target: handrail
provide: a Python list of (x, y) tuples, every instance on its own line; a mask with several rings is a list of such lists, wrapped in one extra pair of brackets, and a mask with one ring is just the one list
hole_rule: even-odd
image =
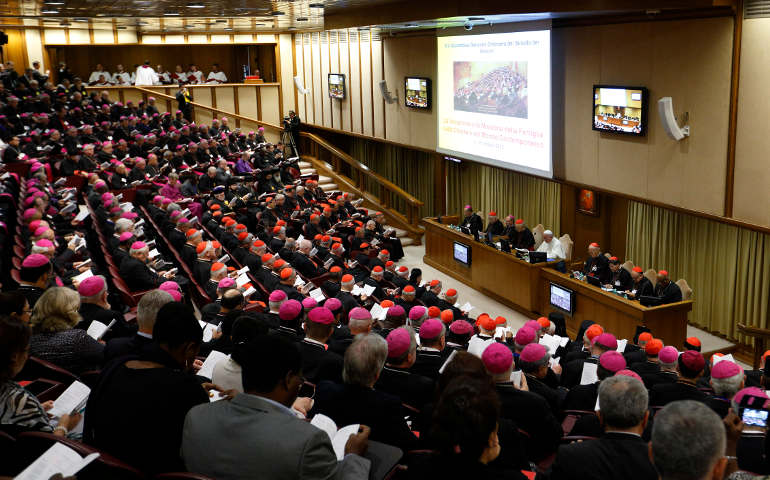
[(380, 175), (372, 171), (365, 165), (316, 135), (308, 132), (300, 132), (300, 136), (308, 138), (324, 148), (364, 175), (380, 184), (384, 185), (389, 190), (397, 195), (413, 206), (420, 207), (424, 205), (423, 202)]
[[(206, 110), (244, 121), (253, 123), (281, 132), (282, 128), (281, 126), (267, 122), (262, 121), (224, 110), (190, 101), (188, 103), (194, 107)], [(167, 100), (176, 101), (175, 97), (159, 92), (136, 86), (113, 86), (110, 88), (116, 88), (133, 89), (155, 97), (159, 97)], [(98, 89), (108, 89), (111, 87), (98, 87)], [(96, 88), (94, 87), (87, 87), (87, 89), (92, 88)]]

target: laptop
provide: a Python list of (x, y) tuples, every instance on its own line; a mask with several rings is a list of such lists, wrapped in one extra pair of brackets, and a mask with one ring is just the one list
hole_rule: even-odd
[(585, 277), (588, 283), (594, 286), (601, 288), (602, 286), (601, 282), (600, 282), (599, 278), (598, 278), (594, 276), (588, 276), (588, 275)]
[(545, 252), (540, 252), (533, 251), (529, 252), (529, 260), (531, 264), (547, 262), (547, 253)]
[(640, 299), (640, 304), (646, 307), (658, 306), (662, 304), (662, 302), (660, 298), (656, 296), (641, 296)]

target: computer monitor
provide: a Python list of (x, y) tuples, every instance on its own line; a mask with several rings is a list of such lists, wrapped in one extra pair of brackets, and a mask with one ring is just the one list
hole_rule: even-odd
[(469, 267), (471, 263), (471, 250), (469, 246), (458, 242), (453, 242), (453, 258), (458, 262)]
[(568, 289), (554, 283), (550, 283), (549, 298), (550, 305), (558, 310), (573, 316), (575, 302), (575, 296), (574, 291)]
[(531, 264), (547, 262), (547, 253), (545, 252), (540, 252), (533, 251), (529, 252), (529, 260)]

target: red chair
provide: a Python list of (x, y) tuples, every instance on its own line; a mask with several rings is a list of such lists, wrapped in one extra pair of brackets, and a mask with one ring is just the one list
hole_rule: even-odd
[(66, 388), (67, 386), (60, 382), (40, 378), (24, 385), (24, 388), (33, 394), (42, 403), (51, 400), (57, 399)]
[(51, 363), (36, 357), (30, 356), (22, 370), (16, 378), (20, 380), (30, 380), (45, 379), (61, 383), (68, 387), (74, 381), (79, 379), (76, 375)]
[(61, 443), (74, 450), (83, 457), (94, 453), (99, 453), (99, 457), (92, 462), (77, 474), (78, 480), (145, 480), (146, 476), (138, 470), (110, 455), (85, 444), (51, 434), (39, 432), (23, 432), (17, 438), (14, 459), (20, 471), (33, 462), (49, 448), (56, 443)]
[(575, 425), (578, 420), (582, 417), (588, 415), (595, 415), (595, 412), (590, 411), (576, 410), (565, 410), (565, 417), (562, 423), (563, 434), (566, 436), (571, 432)]

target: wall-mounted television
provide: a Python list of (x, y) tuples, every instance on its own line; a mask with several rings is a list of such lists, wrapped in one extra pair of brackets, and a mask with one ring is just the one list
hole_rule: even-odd
[(405, 77), (405, 106), (420, 109), (431, 109), (431, 81), (429, 78), (421, 77)]
[(554, 283), (550, 283), (549, 297), (550, 305), (558, 310), (573, 316), (575, 303), (575, 296), (574, 291), (565, 288)]
[(341, 99), (345, 98), (345, 74), (329, 73), (328, 76), (328, 80), (329, 96), (332, 98)]
[(639, 87), (604, 85), (593, 85), (593, 99), (592, 130), (640, 136), (646, 135), (648, 117), (648, 90), (644, 87)]
[(460, 263), (466, 266), (470, 266), (471, 262), (471, 250), (469, 246), (458, 242), (454, 242), (453, 247), (453, 258)]

